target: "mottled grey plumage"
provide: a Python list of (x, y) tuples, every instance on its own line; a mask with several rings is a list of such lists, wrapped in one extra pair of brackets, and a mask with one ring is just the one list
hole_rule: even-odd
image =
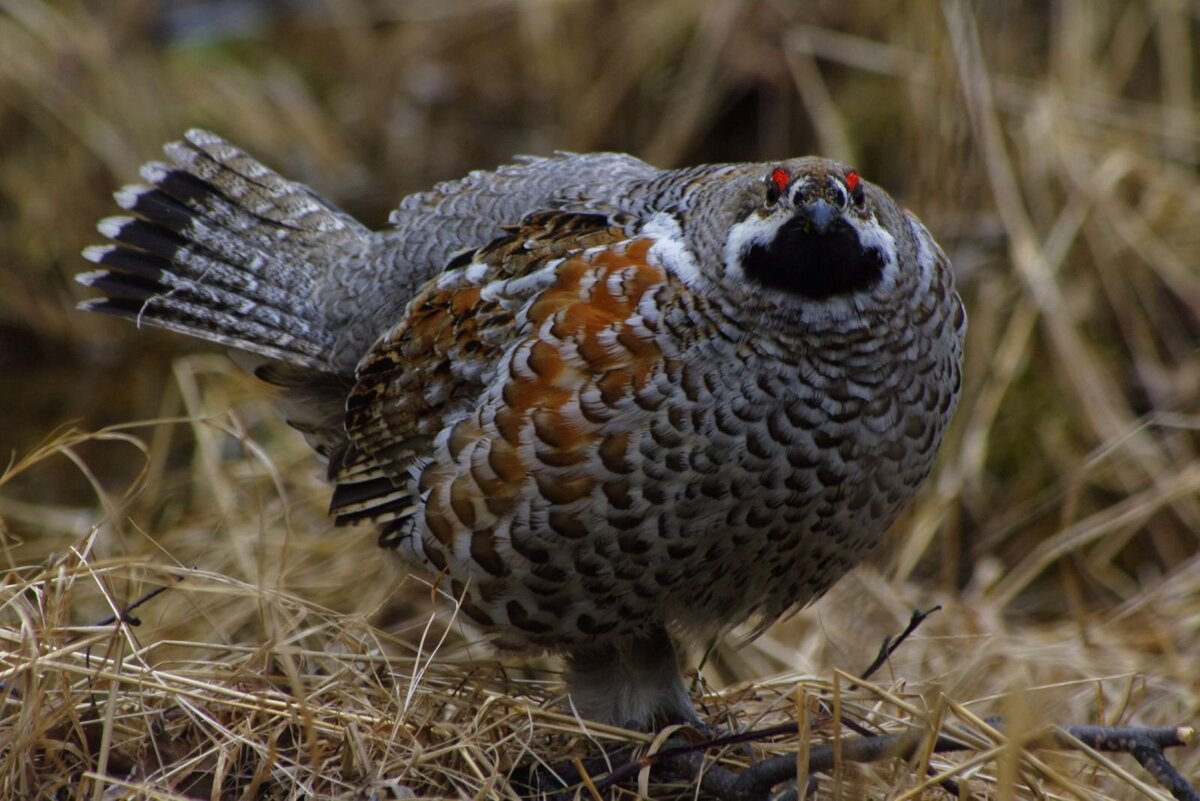
[(501, 647), (569, 653), (571, 698), (591, 719), (647, 726), (695, 718), (675, 665), (674, 639), (712, 635), (749, 620), (764, 625), (821, 594), (872, 548), (927, 475), (958, 398), (965, 317), (946, 258), (920, 223), (844, 165), (815, 158), (662, 171), (620, 154), (560, 155), (473, 174), (403, 200), (388, 231), (370, 232), (303, 186), (288, 182), (214, 135), (194, 130), (142, 173), (149, 185), (121, 189), (117, 201), (135, 216), (104, 220), (99, 229), (117, 244), (90, 248), (84, 254), (105, 268), (80, 278), (109, 297), (83, 304), (255, 353), (258, 376), (287, 388), (284, 413), (329, 460), (338, 523), (377, 523), (384, 543), (415, 568), (442, 576), (467, 615)]

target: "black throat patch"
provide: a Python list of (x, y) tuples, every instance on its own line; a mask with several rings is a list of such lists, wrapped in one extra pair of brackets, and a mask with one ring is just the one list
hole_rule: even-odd
[(855, 230), (839, 219), (824, 234), (812, 229), (810, 222), (802, 217), (796, 217), (784, 224), (769, 245), (754, 245), (743, 258), (742, 267), (747, 277), (765, 286), (784, 290), (812, 300), (821, 300), (868, 290), (880, 281), (885, 265), (884, 256), (879, 250), (862, 246)]

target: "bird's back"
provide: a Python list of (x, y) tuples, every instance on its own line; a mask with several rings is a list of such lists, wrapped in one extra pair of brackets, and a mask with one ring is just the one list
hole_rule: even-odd
[(503, 227), (515, 225), (532, 212), (561, 209), (608, 212), (622, 209), (637, 193), (636, 188), (661, 172), (630, 155), (615, 153), (559, 154), (548, 157), (528, 157), (490, 171), (473, 171), (462, 179), (440, 183), (430, 190), (405, 197), (389, 218), (390, 227), (372, 234), (368, 249), (356, 258), (337, 262), (323, 285), (331, 328), (339, 332), (335, 355), (338, 363), (356, 363), (371, 343), (398, 320), (404, 307), (425, 281), (443, 270), (454, 254), (485, 245), (504, 233)]

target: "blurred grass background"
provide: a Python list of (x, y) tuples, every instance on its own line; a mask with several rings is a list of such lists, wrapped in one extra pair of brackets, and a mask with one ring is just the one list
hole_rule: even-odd
[[(72, 282), (97, 220), (116, 211), (109, 194), (189, 126), (209, 127), (378, 228), (403, 195), (525, 152), (625, 150), (662, 166), (819, 153), (848, 161), (918, 214), (952, 258), (971, 319), (965, 398), (922, 500), (894, 527), (888, 549), (839, 596), (864, 620), (887, 586), (916, 586), (915, 597), (956, 599), (981, 619), (1051, 627), (1056, 641), (1086, 651), (1100, 622), (1120, 621), (1132, 658), (1121, 669), (1161, 668), (1182, 682), (1178, 709), (1197, 711), (1200, 633), (1200, 116), (1197, 111), (1198, 3), (1181, 0), (870, 1), (706, 0), (182, 0), (0, 0), (0, 450), (11, 465), (0, 480), (0, 541), (9, 569), (51, 558), (87, 535), (101, 513), (109, 523), (97, 547), (108, 558), (163, 553), (163, 560), (288, 587), (317, 602), (386, 621), (406, 619), (412, 599), (387, 601), (395, 581), (363, 579), (382, 570), (369, 532), (332, 532), (322, 513), (328, 496), (301, 441), (275, 419), (265, 393), (204, 344), (73, 311), (86, 293)], [(730, 681), (782, 668), (819, 625), (802, 615), (744, 653), (718, 652), (713, 667)], [(220, 623), (229, 641), (258, 624), (254, 605)], [(158, 417), (182, 421), (92, 437), (76, 433)], [(204, 619), (172, 620), (172, 630), (211, 624), (219, 602), (209, 598)], [(99, 598), (71, 610), (78, 623), (106, 615)]]

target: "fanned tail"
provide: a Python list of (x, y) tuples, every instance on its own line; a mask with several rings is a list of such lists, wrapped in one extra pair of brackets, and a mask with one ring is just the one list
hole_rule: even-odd
[(88, 247), (82, 255), (103, 268), (79, 275), (77, 281), (105, 293), (105, 297), (81, 303), (83, 309), (130, 318), (298, 366), (329, 372), (335, 339), (320, 302), (319, 283), (336, 260), (358, 251), (370, 234), (369, 230), (303, 185), (285, 179), (218, 136), (202, 130), (190, 130), (184, 140), (164, 147), (169, 163), (150, 162), (140, 172), (147, 184), (126, 186), (114, 194), (117, 202), (130, 215), (105, 218), (97, 227), (113, 244)]

